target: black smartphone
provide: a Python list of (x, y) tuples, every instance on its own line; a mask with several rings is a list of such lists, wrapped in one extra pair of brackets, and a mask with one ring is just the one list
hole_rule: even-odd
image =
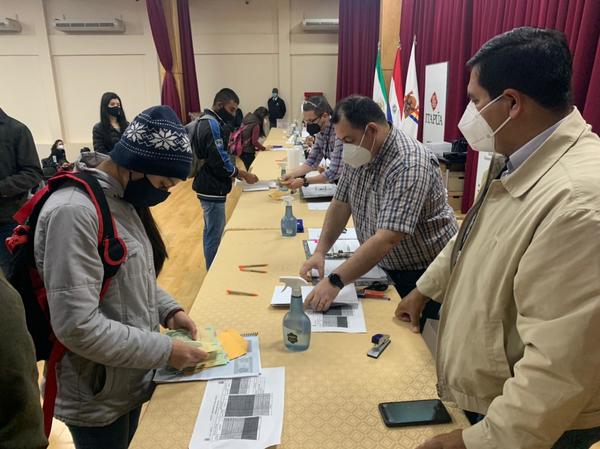
[(451, 418), (441, 400), (431, 399), (433, 400), (423, 400), (396, 402), (380, 403), (379, 410), (382, 416), (384, 422), (387, 427), (397, 427), (451, 423)]

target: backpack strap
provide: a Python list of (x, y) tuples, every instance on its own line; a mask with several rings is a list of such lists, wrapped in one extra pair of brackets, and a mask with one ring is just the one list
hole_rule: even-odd
[[(127, 248), (122, 239), (118, 237), (116, 226), (103, 190), (96, 178), (87, 172), (65, 172), (49, 180), (48, 190), (43, 197), (44, 201), (36, 203), (34, 209), (36, 222), (43, 203), (48, 198), (50, 194), (65, 185), (74, 185), (85, 191), (94, 205), (98, 218), (98, 250), (104, 269), (104, 273), (99, 301), (102, 302), (112, 279), (117, 273), (121, 265), (125, 261), (127, 254)], [(57, 389), (56, 366), (67, 350), (58, 339), (55, 339), (47, 366), (43, 408), (44, 416), (44, 426), (46, 437), (50, 434), (54, 412)]]

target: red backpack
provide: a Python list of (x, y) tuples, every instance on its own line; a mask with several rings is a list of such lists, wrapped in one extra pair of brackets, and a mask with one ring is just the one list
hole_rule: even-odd
[(6, 245), (12, 256), (11, 265), (7, 277), (9, 281), (20, 294), (24, 305), (28, 330), (32, 337), (36, 351), (36, 360), (47, 360), (43, 409), (44, 413), (44, 429), (47, 437), (50, 433), (57, 390), (56, 373), (56, 366), (67, 350), (56, 337), (52, 330), (46, 291), (35, 264), (34, 251), (34, 239), (37, 222), (43, 206), (53, 192), (64, 186), (75, 186), (83, 190), (91, 199), (95, 207), (99, 221), (98, 240), (98, 250), (104, 269), (104, 275), (99, 301), (103, 300), (111, 280), (117, 273), (128, 253), (124, 241), (118, 237), (116, 227), (103, 191), (96, 178), (86, 172), (63, 172), (48, 180), (47, 185), (24, 204), (14, 217), (18, 224), (11, 237), (6, 239)]
[(228, 149), (231, 155), (239, 156), (242, 154), (245, 143), (243, 139), (243, 134), (246, 129), (248, 125), (244, 124), (230, 135), (228, 145)]

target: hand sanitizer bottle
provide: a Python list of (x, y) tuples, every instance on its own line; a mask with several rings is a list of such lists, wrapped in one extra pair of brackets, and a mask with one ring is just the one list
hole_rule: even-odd
[(297, 233), (297, 220), (294, 216), (292, 212), (292, 202), (293, 198), (290, 196), (285, 196), (281, 199), (286, 203), (285, 213), (281, 221), (281, 228), (282, 236), (287, 237), (294, 237)]
[(283, 323), (283, 337), (284, 343), (287, 349), (298, 352), (308, 349), (310, 343), (311, 329), (311, 324), (309, 319), (304, 311), (301, 287), (309, 284), (302, 278), (297, 276), (283, 277), (279, 280), (285, 284), (284, 289), (290, 287), (292, 291), (291, 298), (290, 311), (284, 316)]
[(283, 162), (279, 164), (280, 166), (280, 173), (279, 190), (282, 191), (286, 192), (288, 191), (288, 187), (285, 185), (281, 183), (281, 181), (286, 174), (286, 166), (287, 162)]

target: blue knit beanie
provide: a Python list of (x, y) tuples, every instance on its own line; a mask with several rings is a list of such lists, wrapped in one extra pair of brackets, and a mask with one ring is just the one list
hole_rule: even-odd
[(112, 150), (109, 155), (114, 162), (127, 169), (142, 173), (177, 178), (185, 180), (190, 172), (193, 157), (188, 134), (173, 110), (166, 106), (155, 106), (145, 110), (134, 118)]

